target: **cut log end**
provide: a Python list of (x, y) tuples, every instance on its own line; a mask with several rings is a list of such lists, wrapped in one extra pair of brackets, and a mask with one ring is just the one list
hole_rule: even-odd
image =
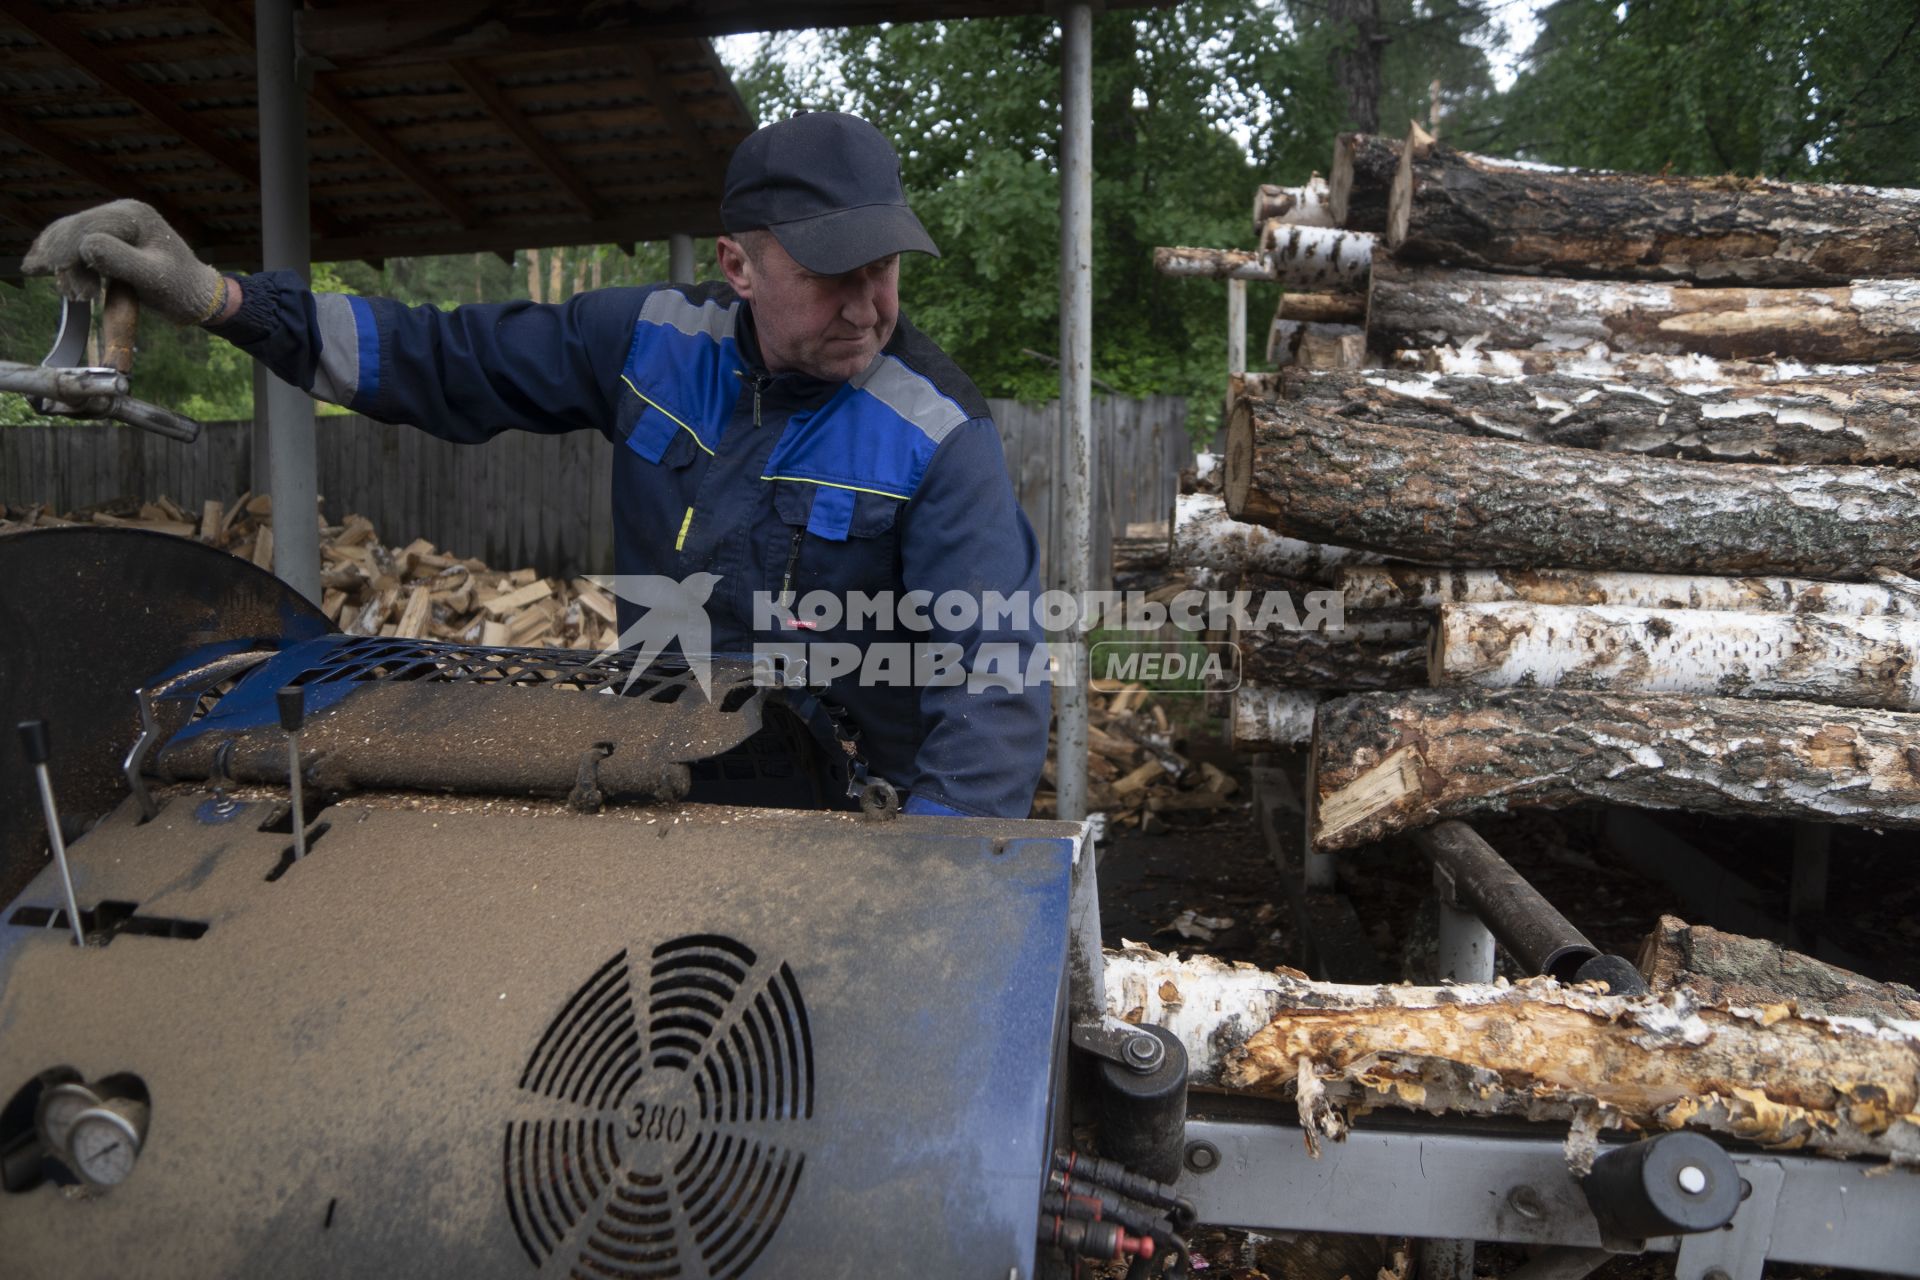
[(1254, 449), (1254, 426), (1252, 403), (1242, 398), (1233, 406), (1228, 419), (1225, 459), (1224, 494), (1229, 516), (1236, 520), (1244, 519), (1251, 487)]

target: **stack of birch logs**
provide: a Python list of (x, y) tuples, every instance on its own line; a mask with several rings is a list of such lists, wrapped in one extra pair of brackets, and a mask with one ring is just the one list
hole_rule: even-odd
[(1282, 305), (1276, 325), (1348, 324), (1335, 359), (1321, 359), (1310, 326), (1273, 352), (1287, 368), (1247, 377), (1229, 422), (1223, 503), (1184, 498), (1171, 537), (1175, 568), (1209, 555), (1253, 572), (1330, 582), (1342, 592), (1349, 626), (1339, 673), (1306, 668), (1319, 659), (1311, 641), (1245, 636), (1247, 678), (1303, 690), (1359, 691), (1318, 705), (1313, 732), (1310, 828), (1317, 848), (1333, 851), (1472, 812), (1588, 802), (1920, 828), (1920, 581), (1920, 345), (1920, 191), (1558, 170), (1454, 152), (1415, 127), (1406, 141), (1343, 135), (1326, 188), (1263, 191), (1261, 252), (1161, 251), (1175, 272), (1278, 279), (1315, 301)]

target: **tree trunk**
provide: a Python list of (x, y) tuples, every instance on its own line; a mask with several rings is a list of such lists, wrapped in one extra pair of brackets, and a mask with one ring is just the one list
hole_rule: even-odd
[(1291, 289), (1357, 290), (1366, 286), (1375, 238), (1371, 234), (1316, 226), (1281, 225), (1281, 235), (1263, 251), (1160, 246), (1154, 250), (1156, 271), (1168, 276), (1278, 281)]
[(1134, 944), (1105, 954), (1106, 1012), (1129, 1021), (1163, 1026), (1181, 1038), (1195, 1085), (1295, 1098), (1309, 1144), (1342, 1137), (1354, 1109), (1376, 1108), (1491, 1115), (1659, 1131), (1686, 1127), (1765, 1144), (1912, 1161), (1920, 1157), (1920, 1128), (1909, 1118), (1920, 1104), (1920, 1040), (1900, 1029), (1837, 1023), (1780, 1008), (1698, 1007), (1681, 996), (1609, 996), (1539, 978), (1512, 985), (1370, 986), (1315, 982), (1292, 970), (1269, 972), (1200, 955), (1183, 960)]
[(1688, 609), (1795, 614), (1806, 613), (1920, 619), (1920, 583), (1904, 586), (1773, 577), (1728, 578), (1661, 574), (1566, 570), (1436, 569), (1395, 564), (1355, 565), (1340, 568), (1335, 580), (1348, 610), (1434, 609), (1448, 603), (1475, 604), (1520, 601), (1543, 605), (1606, 605), (1652, 609)]
[(1377, 562), (1379, 557), (1337, 546), (1308, 543), (1278, 535), (1269, 528), (1229, 520), (1222, 498), (1209, 494), (1184, 494), (1177, 496), (1172, 527), (1169, 562), (1175, 570), (1208, 569), (1231, 576), (1251, 574), (1294, 579), (1321, 585), (1331, 584), (1334, 572), (1344, 565)]
[(1276, 320), (1295, 321), (1359, 326), (1364, 325), (1366, 310), (1365, 294), (1346, 292), (1320, 292), (1289, 290), (1284, 294), (1276, 311)]
[(1638, 964), (1656, 993), (1682, 989), (1702, 1004), (1759, 1008), (1790, 1001), (1803, 1016), (1920, 1021), (1920, 992), (1899, 983), (1882, 983), (1764, 940), (1726, 933), (1705, 926), (1689, 925), (1674, 916), (1663, 916), (1642, 945)]
[(1300, 746), (1310, 741), (1315, 707), (1320, 697), (1316, 694), (1299, 690), (1265, 688), (1246, 683), (1231, 692), (1230, 734), (1232, 747), (1239, 752), (1260, 752), (1282, 750)]
[(1554, 605), (1508, 602), (1442, 605), (1432, 634), (1427, 667), (1434, 687), (1577, 689), (1627, 693), (1714, 694), (1920, 711), (1920, 622), (1876, 617)]
[(1508, 378), (1556, 373), (1596, 379), (1642, 377), (1664, 382), (1743, 383), (1769, 383), (1878, 377), (1897, 380), (1914, 376), (1910, 365), (1806, 364), (1791, 360), (1721, 360), (1700, 354), (1668, 355), (1612, 351), (1601, 341), (1573, 350), (1539, 350), (1483, 349), (1471, 341), (1461, 345), (1396, 350), (1390, 360), (1395, 369)]
[(1883, 566), (1910, 572), (1920, 551), (1920, 476), (1902, 470), (1688, 462), (1476, 439), (1329, 418), (1281, 403), (1242, 401), (1234, 407), (1228, 426), (1226, 496), (1229, 516), (1308, 540), (1341, 542), (1397, 558), (1474, 567), (1526, 566), (1863, 577)]
[(1599, 802), (1723, 815), (1795, 818), (1899, 829), (1920, 828), (1920, 746), (1920, 716), (1899, 712), (1714, 697), (1613, 695), (1562, 691), (1424, 691), (1352, 695), (1322, 704), (1316, 719), (1310, 804), (1315, 845), (1326, 850), (1353, 847), (1438, 821), (1482, 812)]
[(1349, 617), (1345, 626), (1335, 629), (1245, 631), (1236, 625), (1229, 636), (1239, 651), (1242, 682), (1269, 688), (1350, 691), (1418, 688), (1428, 683), (1427, 671), (1429, 619), (1424, 615), (1367, 620)]
[(1379, 101), (1381, 90), (1381, 52), (1386, 39), (1381, 33), (1379, 0), (1328, 0), (1325, 11), (1329, 27), (1343, 35), (1342, 46), (1335, 56), (1335, 79), (1344, 100), (1346, 122), (1349, 127), (1365, 133), (1377, 132), (1379, 125)]
[(1331, 227), (1337, 225), (1331, 216), (1329, 206), (1330, 191), (1327, 181), (1315, 175), (1307, 183), (1297, 187), (1285, 187), (1265, 183), (1258, 187), (1253, 206), (1253, 228), (1261, 234), (1274, 222), (1320, 227)]
[(1868, 377), (1808, 380), (1767, 385), (1663, 381), (1630, 374), (1601, 381), (1567, 374), (1546, 374), (1520, 379), (1379, 370), (1286, 374), (1281, 380), (1281, 398), (1307, 408), (1376, 423), (1545, 444), (1701, 460), (1825, 464), (1872, 463), (1920, 466), (1920, 379)]
[(1766, 286), (1822, 285), (1920, 274), (1920, 193), (1906, 190), (1775, 182), (1752, 178), (1662, 176), (1553, 170), (1462, 153), (1417, 135), (1404, 150), (1390, 201), (1388, 239), (1397, 260), (1560, 275)]
[(1375, 134), (1343, 133), (1336, 138), (1328, 185), (1328, 204), (1333, 224), (1352, 230), (1361, 230), (1381, 234), (1387, 231), (1391, 193), (1399, 165), (1402, 142)]
[(1543, 278), (1407, 267), (1383, 258), (1372, 273), (1368, 327), (1370, 345), (1381, 351), (1442, 345), (1478, 338), (1493, 348), (1574, 348), (1598, 342), (1619, 351), (1661, 354), (1697, 353), (1730, 358), (1792, 357), (1800, 360), (1854, 362), (1910, 360), (1920, 355), (1920, 280), (1860, 280), (1850, 286), (1790, 289), (1698, 288), (1685, 285)]

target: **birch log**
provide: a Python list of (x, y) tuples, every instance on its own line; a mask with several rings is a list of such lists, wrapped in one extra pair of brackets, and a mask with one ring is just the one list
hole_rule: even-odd
[(1315, 707), (1320, 695), (1302, 690), (1265, 688), (1244, 683), (1231, 692), (1230, 738), (1233, 749), (1242, 752), (1276, 751), (1297, 747), (1310, 741)]
[(1911, 360), (1920, 355), (1920, 280), (1859, 280), (1848, 286), (1788, 289), (1698, 288), (1685, 285), (1512, 276), (1403, 266), (1383, 258), (1371, 275), (1368, 315), (1369, 344), (1379, 351), (1444, 345), (1479, 336), (1488, 347), (1567, 349), (1600, 342), (1615, 350), (1669, 355), (1690, 352), (1729, 358), (1793, 357), (1800, 360), (1854, 362)]
[(1430, 639), (1427, 672), (1434, 687), (1573, 689), (1629, 693), (1714, 694), (1920, 711), (1920, 622), (1874, 617), (1506, 603), (1442, 605)]
[(1467, 375), (1510, 377), (1557, 373), (1599, 379), (1641, 376), (1661, 381), (1710, 384), (1744, 382), (1792, 382), (1810, 379), (1844, 379), (1861, 377), (1914, 378), (1914, 369), (1907, 365), (1847, 364), (1809, 364), (1793, 360), (1722, 360), (1702, 354), (1664, 355), (1613, 351), (1600, 342), (1569, 350), (1520, 350), (1485, 348), (1470, 339), (1460, 345), (1397, 350), (1390, 359), (1393, 368)]
[(1310, 226), (1329, 227), (1337, 225), (1330, 212), (1329, 201), (1330, 192), (1327, 180), (1315, 175), (1307, 183), (1292, 187), (1264, 184), (1258, 187), (1253, 205), (1253, 228), (1258, 233), (1274, 221)]
[(1291, 689), (1350, 691), (1417, 688), (1429, 683), (1427, 670), (1429, 619), (1423, 615), (1375, 620), (1350, 619), (1339, 628), (1247, 630), (1235, 624), (1229, 636), (1239, 653), (1241, 680), (1255, 685)]
[(1546, 274), (1763, 286), (1846, 284), (1851, 280), (1920, 275), (1920, 191), (1776, 182), (1753, 178), (1664, 176), (1555, 170), (1461, 153), (1439, 144), (1417, 129), (1403, 151), (1391, 196), (1387, 238), (1397, 260)]
[(1229, 417), (1225, 500), (1232, 519), (1266, 525), (1292, 537), (1359, 547), (1392, 557), (1475, 567), (1530, 565), (1674, 572), (1866, 577), (1882, 566), (1910, 573), (1920, 552), (1920, 474), (1886, 468), (1789, 466), (1679, 461), (1459, 437), (1328, 417), (1281, 403), (1241, 400)]
[(1520, 601), (1543, 605), (1609, 605), (1648, 609), (1691, 609), (1765, 613), (1810, 613), (1920, 620), (1920, 584), (1899, 586), (1870, 583), (1840, 583), (1801, 578), (1767, 577), (1728, 578), (1685, 575), (1565, 570), (1440, 569), (1389, 564), (1348, 566), (1337, 571), (1336, 584), (1347, 610), (1402, 609), (1436, 609), (1447, 603), (1474, 604)]
[(1698, 1002), (1759, 1008), (1789, 1000), (1803, 1015), (1913, 1021), (1920, 1020), (1920, 992), (1902, 984), (1879, 982), (1762, 939), (1727, 933), (1664, 915), (1642, 944), (1638, 963), (1654, 992), (1685, 991)]
[(1196, 1086), (1293, 1097), (1310, 1145), (1344, 1136), (1353, 1115), (1378, 1108), (1568, 1122), (1585, 1129), (1700, 1130), (1771, 1146), (1920, 1163), (1920, 1024), (1871, 1024), (1800, 1016), (1784, 1003), (1759, 1009), (1698, 1004), (1683, 994), (1622, 997), (1534, 978), (1512, 985), (1366, 986), (1315, 982), (1292, 970), (1268, 972), (1199, 955), (1184, 960), (1130, 944), (1105, 954), (1106, 1011), (1119, 1018), (1166, 1027), (1181, 1039)]
[(1170, 544), (1170, 565), (1175, 569), (1208, 569), (1228, 575), (1256, 574), (1295, 579), (1324, 585), (1332, 582), (1335, 571), (1347, 564), (1377, 563), (1377, 556), (1332, 545), (1308, 543), (1282, 536), (1269, 528), (1228, 519), (1223, 499), (1210, 493), (1181, 494), (1176, 498)]
[(1396, 139), (1375, 135), (1348, 133), (1337, 135), (1328, 181), (1328, 205), (1334, 226), (1383, 234), (1387, 229), (1391, 192), (1398, 169), (1401, 143)]
[(1920, 380), (1906, 377), (1815, 379), (1758, 386), (1736, 383), (1671, 382), (1630, 375), (1598, 380), (1564, 373), (1513, 378), (1378, 369), (1357, 371), (1289, 371), (1280, 379), (1281, 397), (1303, 407), (1384, 424), (1546, 444), (1702, 460), (1826, 464), (1873, 463), (1920, 466)]
[(1314, 843), (1323, 850), (1349, 848), (1449, 818), (1521, 808), (1557, 808), (1592, 802), (1733, 816), (1765, 816), (1905, 829), (1920, 827), (1920, 727), (1920, 714), (1716, 697), (1614, 695), (1554, 690), (1471, 691), (1430, 689), (1398, 693), (1353, 694), (1323, 704), (1316, 715), (1309, 800)]
[(1372, 234), (1322, 227), (1283, 225), (1277, 238), (1260, 251), (1165, 246), (1154, 249), (1155, 270), (1168, 276), (1277, 281), (1290, 288), (1352, 290), (1366, 287), (1374, 242)]
[(1365, 298), (1363, 294), (1344, 292), (1321, 292), (1290, 290), (1284, 294), (1276, 311), (1276, 319), (1320, 323), (1362, 325), (1365, 319)]

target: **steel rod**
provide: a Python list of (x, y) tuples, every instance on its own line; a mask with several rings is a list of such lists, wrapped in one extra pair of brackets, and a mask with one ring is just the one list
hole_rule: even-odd
[[(295, 38), (294, 0), (259, 0), (255, 13), (261, 180), (263, 268), (291, 270), (311, 279), (311, 244), (306, 131), (306, 89)], [(273, 572), (292, 588), (316, 603), (321, 599), (317, 504), (316, 449), (313, 400), (303, 391), (275, 376), (264, 377), (269, 443), (268, 469), (273, 507)]]
[(695, 282), (696, 276), (693, 238), (690, 234), (674, 233), (669, 236), (669, 261), (668, 276), (669, 282), (690, 284)]
[[(1061, 451), (1054, 485), (1058, 498), (1060, 544), (1053, 549), (1061, 588), (1077, 600), (1085, 600), (1090, 583), (1092, 521), (1091, 358), (1092, 284), (1091, 5), (1071, 2), (1062, 13), (1061, 281)], [(1063, 820), (1079, 820), (1087, 816), (1089, 714), (1085, 656), (1077, 634), (1068, 634), (1056, 647), (1056, 748), (1057, 814)]]
[(68, 918), (76, 946), (85, 946), (84, 934), (50, 778), (46, 764), (35, 763), (34, 771), (48, 833), (49, 841), (61, 880)]
[(1470, 910), (1529, 972), (1571, 981), (1582, 964), (1600, 952), (1469, 825), (1452, 819), (1416, 833), (1416, 843), (1440, 873), (1449, 877), (1460, 906)]

